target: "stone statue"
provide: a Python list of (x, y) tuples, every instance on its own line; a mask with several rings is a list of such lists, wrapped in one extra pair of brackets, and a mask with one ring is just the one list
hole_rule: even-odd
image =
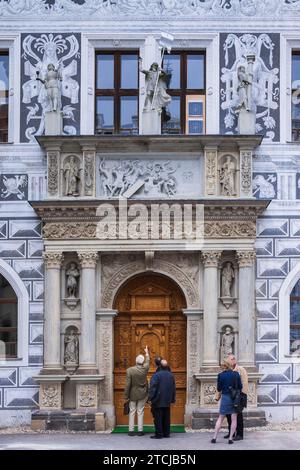
[(62, 80), (62, 76), (60, 68), (56, 69), (55, 68), (54, 64), (50, 63), (47, 67), (47, 71), (44, 80), (39, 77), (39, 71), (36, 72), (36, 79), (40, 81), (44, 84), (46, 90), (48, 103), (47, 106), (46, 111), (60, 111), (62, 106), (61, 99), (61, 88), (60, 83)]
[(75, 331), (76, 330), (72, 329), (69, 334), (65, 334), (64, 344), (65, 346), (64, 360), (65, 364), (68, 363), (78, 364), (79, 360), (79, 345), (78, 336)]
[(236, 168), (234, 160), (229, 156), (227, 156), (226, 160), (221, 169), (220, 176), (221, 191), (221, 195), (226, 196), (234, 196), (236, 195), (235, 186), (235, 180)]
[(225, 327), (225, 332), (222, 336), (221, 341), (221, 361), (225, 358), (226, 358), (228, 354), (233, 354), (233, 350), (234, 336), (232, 332), (232, 328), (230, 327)]
[(238, 85), (237, 89), (239, 98), (239, 103), (237, 108), (237, 112), (243, 108), (247, 111), (252, 111), (252, 92), (253, 74), (251, 74), (246, 71), (246, 67), (242, 65), (238, 67), (237, 73), (238, 81)]
[(70, 266), (66, 272), (67, 280), (67, 288), (68, 298), (76, 298), (78, 291), (78, 279), (80, 275), (80, 273), (75, 263), (73, 261), (70, 265)]
[(159, 67), (158, 63), (155, 62), (151, 64), (150, 70), (145, 70), (141, 68), (141, 59), (140, 61), (140, 71), (145, 74), (146, 82), (146, 97), (144, 105), (144, 111), (157, 110), (155, 111), (161, 112), (171, 101), (171, 96), (166, 92), (169, 74)]
[(65, 195), (67, 196), (71, 195), (72, 196), (78, 196), (79, 194), (80, 173), (80, 169), (78, 165), (76, 163), (74, 156), (71, 156), (68, 162), (65, 164), (63, 172), (65, 180)]
[(221, 278), (222, 276), (222, 289), (221, 294), (222, 292), (222, 297), (231, 297), (231, 291), (233, 283), (233, 281), (235, 277), (234, 270), (231, 263), (229, 262), (228, 261), (224, 267), (223, 266)]

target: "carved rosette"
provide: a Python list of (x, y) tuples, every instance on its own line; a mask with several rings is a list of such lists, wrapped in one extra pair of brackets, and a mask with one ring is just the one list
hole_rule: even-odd
[(86, 196), (90, 196), (94, 195), (94, 188), (95, 166), (95, 153), (93, 152), (84, 152), (84, 192)]
[(240, 152), (241, 180), (241, 195), (247, 196), (251, 196), (252, 186), (252, 152), (250, 151), (242, 151)]
[(80, 262), (82, 268), (95, 268), (98, 258), (98, 252), (90, 251), (88, 252), (78, 252), (78, 258)]
[(208, 196), (216, 196), (217, 194), (217, 152), (215, 151), (206, 151), (205, 154), (205, 195)]
[(61, 407), (61, 384), (48, 384), (42, 384), (44, 383), (40, 384), (40, 408), (43, 409), (47, 408), (51, 409), (55, 408), (56, 409), (60, 409)]
[(202, 386), (202, 398), (201, 403), (202, 405), (211, 406), (216, 406), (215, 396), (217, 391), (216, 384), (214, 383), (203, 383)]
[(206, 268), (209, 267), (218, 267), (222, 252), (220, 251), (203, 251), (202, 253), (202, 257), (204, 265)]
[(54, 196), (58, 194), (58, 178), (59, 174), (58, 161), (58, 152), (56, 152), (52, 151), (48, 153), (48, 191), (49, 195)]
[(56, 269), (60, 269), (62, 261), (63, 261), (63, 254), (58, 252), (44, 252), (43, 255), (44, 262), (47, 269), (51, 269), (49, 268)]
[(95, 384), (78, 384), (77, 387), (77, 407), (80, 408), (97, 408), (97, 385)]
[(252, 267), (256, 257), (256, 253), (253, 251), (238, 251), (236, 254), (237, 259), (239, 267)]

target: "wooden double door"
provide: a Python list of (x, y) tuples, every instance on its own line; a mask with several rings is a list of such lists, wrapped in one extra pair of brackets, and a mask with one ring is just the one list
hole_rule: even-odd
[[(162, 276), (152, 275), (139, 276), (131, 280), (122, 288), (117, 297), (115, 307), (118, 311), (118, 315), (115, 319), (114, 330), (114, 394), (117, 424), (128, 424), (128, 416), (123, 416), (124, 393), (126, 374), (126, 369), (135, 364), (135, 359), (138, 354), (144, 354), (144, 347), (148, 346), (150, 354), (150, 370), (148, 376), (149, 381), (156, 369), (154, 362), (155, 357), (159, 356), (166, 358), (175, 377), (176, 387), (176, 404), (171, 407), (171, 418), (173, 424), (182, 424), (184, 420), (184, 410), (186, 398), (186, 318), (181, 311), (185, 306), (185, 299), (179, 288), (170, 280)], [(152, 424), (153, 420), (149, 405), (146, 404), (144, 422), (146, 424)]]

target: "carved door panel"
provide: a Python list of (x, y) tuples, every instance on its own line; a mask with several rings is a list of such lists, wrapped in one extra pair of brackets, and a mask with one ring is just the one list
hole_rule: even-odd
[[(173, 424), (182, 424), (184, 420), (184, 412), (186, 393), (186, 319), (179, 309), (185, 307), (180, 294), (170, 281), (163, 278), (153, 281), (150, 276), (141, 276), (141, 279), (134, 279), (131, 284), (122, 290), (116, 303), (116, 307), (119, 312), (115, 320), (114, 335), (114, 348), (115, 352), (114, 377), (115, 403), (117, 424), (128, 425), (128, 416), (123, 416), (124, 392), (126, 377), (126, 369), (135, 364), (135, 359), (138, 354), (144, 354), (144, 347), (148, 346), (150, 354), (150, 370), (148, 376), (149, 382), (156, 369), (154, 362), (155, 356), (161, 356), (167, 359), (175, 376), (176, 386), (176, 404), (171, 407), (171, 418)], [(145, 406), (144, 424), (153, 424), (153, 419), (149, 405)]]

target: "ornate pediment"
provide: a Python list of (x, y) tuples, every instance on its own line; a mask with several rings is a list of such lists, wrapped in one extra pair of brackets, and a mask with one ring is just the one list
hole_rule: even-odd
[(133, 14), (135, 18), (147, 19), (152, 18), (165, 18), (176, 19), (180, 17), (204, 17), (208, 19), (222, 18), (226, 19), (235, 17), (240, 18), (258, 17), (269, 18), (276, 16), (294, 17), (295, 13), (300, 11), (300, 0), (138, 0), (86, 0), (80, 3), (76, 0), (0, 0), (0, 18), (14, 18), (18, 17), (34, 19), (51, 18), (64, 20), (98, 19), (114, 19), (118, 18), (131, 19)]

